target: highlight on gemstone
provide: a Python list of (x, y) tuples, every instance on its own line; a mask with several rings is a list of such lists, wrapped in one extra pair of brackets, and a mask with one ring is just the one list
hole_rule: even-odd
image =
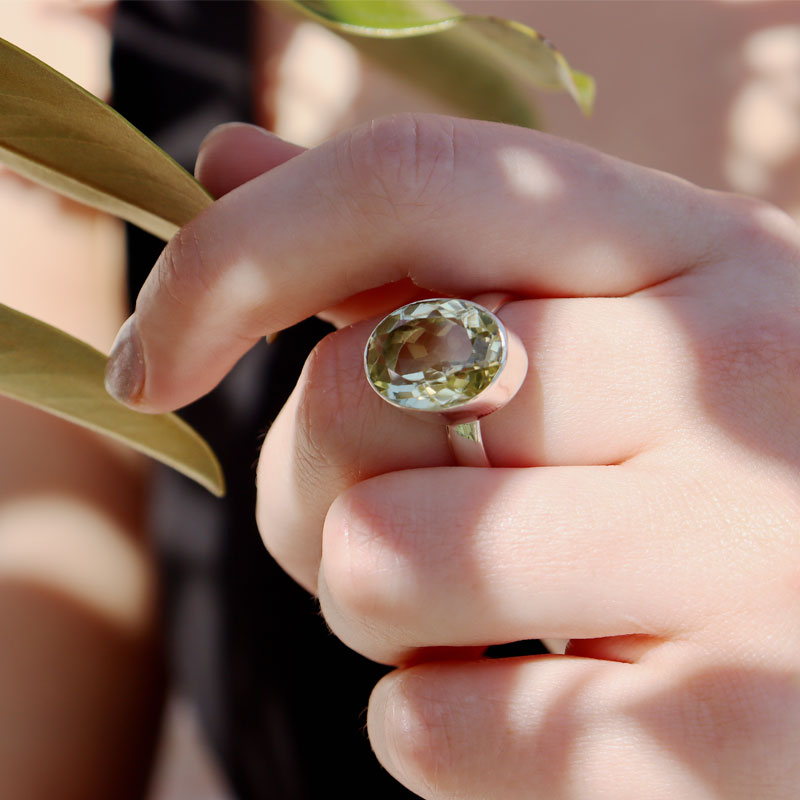
[(403, 408), (427, 411), (443, 410), (461, 405), (477, 396), (491, 384), (504, 364), (506, 355), (506, 335), (498, 318), (480, 305), (461, 299), (438, 298), (411, 303), (393, 312), (380, 322), (369, 338), (365, 352), (365, 365), (369, 383), (386, 401)]

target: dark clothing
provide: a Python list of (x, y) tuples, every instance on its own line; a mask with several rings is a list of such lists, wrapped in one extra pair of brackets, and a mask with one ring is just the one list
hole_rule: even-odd
[[(153, 489), (152, 523), (162, 560), (167, 610), (167, 635), (172, 674), (177, 686), (197, 703), (203, 725), (240, 800), (295, 800), (332, 797), (398, 799), (414, 797), (384, 772), (371, 753), (365, 730), (365, 712), (371, 688), (386, 670), (353, 653), (328, 632), (314, 600), (285, 575), (265, 551), (254, 522), (256, 461), (263, 433), (288, 396), (309, 350), (328, 327), (313, 319), (281, 335), (275, 345), (255, 347), (217, 389), (181, 414), (206, 437), (223, 463), (229, 494), (220, 501), (180, 475), (159, 466)], [(252, 5), (240, 2), (124, 1), (119, 4), (114, 30), (113, 70), (115, 107), (191, 171), (201, 138), (218, 122), (250, 119), (251, 92), (249, 62)], [(129, 228), (130, 297), (134, 297), (164, 244), (137, 229)]]

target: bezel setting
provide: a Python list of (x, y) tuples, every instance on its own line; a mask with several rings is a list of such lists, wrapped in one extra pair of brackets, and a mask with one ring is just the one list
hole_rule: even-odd
[[(527, 366), (527, 358), (519, 341), (508, 330), (496, 314), (476, 302), (455, 298), (431, 298), (406, 304), (381, 320), (370, 335), (364, 350), (364, 365), (368, 383), (382, 399), (396, 407), (435, 421), (458, 424), (476, 420), (504, 405), (521, 385)], [(510, 350), (516, 352), (516, 369), (508, 370)]]

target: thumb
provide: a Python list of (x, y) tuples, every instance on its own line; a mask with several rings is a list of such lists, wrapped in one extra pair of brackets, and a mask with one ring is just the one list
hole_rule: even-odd
[(232, 122), (220, 125), (211, 130), (200, 145), (195, 167), (195, 175), (214, 197), (218, 198), (239, 186), (304, 152), (305, 148), (286, 142), (263, 128), (249, 124)]

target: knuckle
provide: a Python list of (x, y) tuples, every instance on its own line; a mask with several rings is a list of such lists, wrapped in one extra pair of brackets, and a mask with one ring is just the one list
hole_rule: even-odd
[(384, 700), (384, 734), (387, 753), (395, 769), (409, 786), (426, 796), (454, 796), (450, 793), (458, 790), (458, 740), (460, 703), (451, 696), (441, 697), (436, 694), (436, 684), (412, 669), (394, 677)]
[(346, 403), (342, 395), (342, 382), (338, 378), (335, 367), (338, 351), (330, 336), (318, 343), (309, 355), (300, 380), (300, 396), (297, 413), (299, 435), (297, 445), (298, 466), (309, 484), (318, 485), (324, 480), (324, 476), (336, 460), (331, 440), (341, 426)]
[(754, 229), (764, 228), (768, 230), (783, 227), (788, 224), (794, 228), (795, 224), (789, 215), (773, 204), (763, 199), (751, 196), (731, 193), (717, 193), (717, 197), (721, 198), (724, 204), (734, 220), (737, 227), (747, 230), (749, 222)]
[(780, 452), (800, 444), (800, 437), (786, 433), (795, 429), (786, 422), (794, 419), (800, 398), (800, 323), (795, 314), (779, 309), (770, 311), (759, 309), (756, 313), (731, 321), (699, 341), (699, 356), (703, 390), (715, 408), (733, 428), (750, 439), (757, 436), (760, 446), (771, 445)]
[[(623, 160), (596, 149), (569, 141), (556, 139), (539, 132), (529, 132), (528, 141), (536, 153), (545, 160), (559, 180), (559, 184), (569, 189), (575, 187), (580, 194), (581, 203), (589, 202), (593, 199), (605, 207), (624, 207), (629, 201), (632, 183), (642, 180), (639, 168)], [(553, 203), (557, 203), (560, 211), (564, 209), (563, 203), (572, 203), (574, 196), (570, 190), (561, 198), (557, 192), (547, 199)]]
[(713, 193), (720, 205), (720, 209), (726, 214), (727, 223), (724, 228), (723, 232), (729, 251), (740, 257), (744, 254), (759, 254), (759, 267), (764, 268), (771, 264), (783, 266), (790, 263), (794, 272), (798, 262), (797, 251), (800, 241), (800, 237), (797, 224), (791, 216), (773, 204), (758, 198), (732, 194)]
[[(796, 225), (784, 212), (762, 201), (736, 196), (722, 196), (726, 253), (720, 264), (720, 268), (733, 270), (735, 296), (725, 295), (720, 302), (726, 304), (721, 313), (709, 313), (698, 328), (697, 342), (702, 391), (733, 428), (762, 445), (771, 444), (780, 452), (787, 453), (787, 448), (800, 444), (800, 436), (787, 436), (785, 432), (795, 430), (787, 421), (794, 419), (800, 396), (800, 279)], [(711, 306), (722, 309), (715, 298)]]
[(339, 496), (327, 518), (323, 534), (323, 567), (325, 582), (338, 614), (347, 620), (349, 628), (361, 631), (361, 638), (376, 645), (408, 645), (416, 639), (410, 631), (418, 611), (413, 591), (409, 591), (409, 582), (413, 585), (414, 579), (404, 566), (403, 545), (398, 541), (402, 535), (399, 525), (394, 525), (383, 494), (354, 490)]
[(309, 359), (304, 382), (303, 400), (305, 429), (311, 446), (322, 455), (327, 462), (340, 463), (350, 461), (354, 442), (354, 424), (363, 423), (365, 416), (363, 412), (370, 389), (363, 377), (363, 368), (360, 357), (360, 349), (355, 346), (349, 330), (330, 333), (316, 345)]
[(363, 410), (369, 407), (367, 395), (370, 390), (365, 380), (361, 380), (361, 366), (349, 330), (331, 333), (318, 343), (308, 357), (298, 385), (296, 470), (301, 484), (308, 495), (317, 495), (322, 491), (331, 494), (359, 480), (361, 470), (358, 456), (360, 432), (370, 422), (370, 415)]
[(349, 502), (346, 509), (340, 509), (346, 520), (345, 525), (332, 527), (327, 523), (323, 535), (323, 566), (326, 584), (339, 612), (352, 621), (356, 621), (362, 626), (370, 627), (386, 616), (387, 611), (385, 558), (379, 541), (379, 533), (382, 523), (380, 514), (375, 510)]
[(168, 297), (171, 302), (178, 306), (186, 305), (186, 301), (181, 290), (181, 271), (178, 266), (178, 259), (171, 243), (162, 252), (158, 259), (154, 274), (157, 293)]
[(198, 295), (209, 290), (209, 278), (205, 265), (205, 257), (196, 235), (190, 225), (180, 229), (164, 249), (159, 257), (154, 273), (158, 291), (167, 296), (176, 306), (196, 306)]
[(459, 126), (456, 120), (435, 115), (399, 114), (374, 120), (349, 132), (341, 137), (337, 151), (337, 162), (341, 179), (346, 186), (357, 185), (368, 212), (382, 214), (412, 213), (414, 209), (437, 201), (453, 182), (456, 164), (456, 132)]

